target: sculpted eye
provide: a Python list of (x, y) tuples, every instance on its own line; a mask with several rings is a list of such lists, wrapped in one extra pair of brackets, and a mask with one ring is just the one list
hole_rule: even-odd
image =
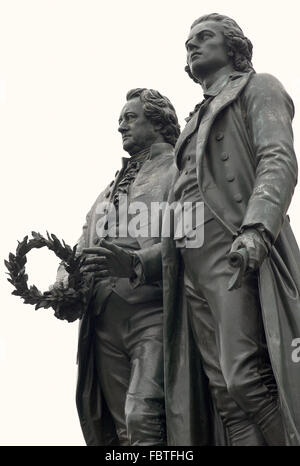
[(205, 32), (203, 33), (201, 38), (204, 40), (209, 38), (212, 37), (211, 33), (207, 32)]

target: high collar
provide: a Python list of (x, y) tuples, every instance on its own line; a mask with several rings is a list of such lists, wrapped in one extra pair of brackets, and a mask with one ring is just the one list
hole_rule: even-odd
[(174, 149), (172, 145), (168, 143), (162, 142), (158, 142), (160, 143), (155, 143), (151, 145), (149, 158), (150, 160), (153, 159), (158, 156), (163, 154), (164, 155), (167, 153), (172, 154), (174, 151)]
[(136, 153), (129, 158), (129, 159), (131, 162), (144, 160), (144, 159), (148, 158), (148, 157), (150, 153), (150, 147), (147, 148), (142, 150), (137, 153)]
[(241, 73), (236, 72), (228, 71), (221, 76), (208, 88), (203, 87), (203, 94), (205, 99), (211, 97), (215, 97), (219, 94), (229, 81), (230, 80), (236, 79), (237, 77), (241, 75)]
[(133, 158), (144, 152), (145, 152), (145, 156), (148, 160), (152, 160), (158, 156), (160, 155), (173, 154), (174, 150), (173, 146), (171, 144), (163, 142), (159, 142), (161, 143), (155, 143), (150, 146), (150, 148), (135, 155), (131, 157), (122, 157), (122, 163), (123, 167), (126, 167), (127, 163)]

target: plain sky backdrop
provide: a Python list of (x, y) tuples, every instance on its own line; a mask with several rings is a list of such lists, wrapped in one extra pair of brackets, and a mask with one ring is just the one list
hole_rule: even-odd
[[(151, 87), (168, 96), (176, 108), (182, 128), (186, 116), (202, 98), (201, 88), (191, 81), (183, 70), (185, 63), (185, 43), (192, 21), (203, 14), (219, 12), (234, 18), (254, 44), (253, 64), (257, 72), (268, 72), (278, 77), (293, 98), (296, 108), (294, 124), (296, 153), (300, 148), (300, 58), (299, 0), (271, 1), (212, 0), (208, 2), (189, 0), (110, 0), (0, 0), (0, 151), (3, 165), (1, 185), (2, 212), (0, 252), (1, 263), (16, 248), (17, 242), (33, 230), (43, 233), (49, 230), (73, 246), (79, 236), (86, 213), (98, 194), (113, 178), (123, 155), (117, 121), (128, 90), (135, 87)], [(1, 269), (0, 383), (0, 445), (84, 445), (75, 405), (77, 325), (54, 319), (52, 309), (35, 311), (32, 306), (23, 304), (20, 298), (11, 295), (12, 287), (6, 280), (4, 265)], [(44, 291), (54, 281), (58, 260), (53, 253), (44, 249), (28, 254), (28, 272), (30, 281)], [(300, 242), (300, 189), (297, 188), (289, 213), (296, 238)]]

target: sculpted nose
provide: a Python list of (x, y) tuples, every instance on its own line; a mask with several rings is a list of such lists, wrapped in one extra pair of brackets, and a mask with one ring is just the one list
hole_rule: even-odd
[(121, 121), (123, 122), (120, 122), (118, 129), (118, 130), (121, 134), (128, 130), (128, 126), (126, 122), (125, 121)]
[(186, 45), (187, 52), (190, 53), (195, 50), (198, 46), (198, 45), (192, 37)]

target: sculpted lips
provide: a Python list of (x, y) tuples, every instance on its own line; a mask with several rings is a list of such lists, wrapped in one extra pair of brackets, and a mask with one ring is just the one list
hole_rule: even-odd
[(202, 55), (202, 53), (200, 52), (196, 52), (192, 54), (191, 55), (191, 60), (193, 60), (193, 59), (198, 57)]

